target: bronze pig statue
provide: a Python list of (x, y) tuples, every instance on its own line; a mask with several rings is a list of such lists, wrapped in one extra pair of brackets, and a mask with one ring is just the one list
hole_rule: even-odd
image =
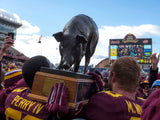
[(59, 66), (56, 68), (61, 69), (69, 69), (74, 63), (74, 72), (77, 72), (79, 68), (80, 63), (83, 56), (85, 56), (85, 66), (83, 72), (84, 73), (88, 72), (87, 71), (90, 60), (95, 51), (99, 37), (98, 29), (96, 23), (89, 17), (83, 14), (79, 14), (81, 15), (74, 16), (65, 26), (63, 30), (63, 32), (59, 32), (54, 34), (53, 35), (58, 42), (60, 42), (59, 47), (60, 54), (61, 56), (61, 60)]

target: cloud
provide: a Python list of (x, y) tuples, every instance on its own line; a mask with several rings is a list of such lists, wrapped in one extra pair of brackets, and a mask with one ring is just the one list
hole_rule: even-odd
[(17, 31), (17, 34), (31, 34), (40, 32), (40, 28), (38, 26), (34, 26), (30, 24), (30, 23), (25, 20), (21, 20), (23, 21), (19, 21), (23, 24), (22, 25)]
[(58, 42), (52, 37), (42, 37), (41, 41), (41, 45), (39, 42), (38, 44), (39, 35), (34, 34), (32, 35), (17, 35), (17, 40), (15, 42), (15, 48), (25, 54), (26, 56), (31, 57), (38, 55), (43, 55), (47, 57), (51, 62), (55, 64), (55, 63), (59, 63), (60, 59), (59, 51), (57, 50), (58, 46)]
[(2, 9), (0, 9), (1, 11), (6, 12), (8, 12), (6, 10)]
[(158, 36), (160, 36), (160, 26), (159, 26), (148, 24), (144, 25), (134, 26), (127, 26), (123, 25), (114, 27), (110, 26), (102, 26), (99, 28), (100, 38), (99, 40), (103, 43), (101, 44), (107, 45), (110, 43), (105, 41), (109, 41), (109, 39), (117, 39), (115, 38), (123, 39), (126, 34), (130, 33), (134, 34), (137, 38), (141, 38), (142, 36), (144, 38), (155, 35)]
[(13, 13), (13, 16), (16, 18), (17, 22), (21, 22), (20, 19), (20, 17), (15, 13)]
[(32, 44), (37, 41), (38, 41), (39, 37), (39, 35), (37, 34), (34, 34), (30, 35), (17, 35), (16, 43), (17, 42), (24, 42), (26, 44)]
[(98, 55), (94, 55), (93, 58), (98, 59), (104, 59), (108, 56)]

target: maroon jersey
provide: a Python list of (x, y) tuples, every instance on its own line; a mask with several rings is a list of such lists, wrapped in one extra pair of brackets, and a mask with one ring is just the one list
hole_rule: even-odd
[(86, 107), (85, 112), (86, 118), (89, 120), (136, 120), (140, 120), (140, 116), (141, 114), (142, 108), (141, 108), (144, 102), (144, 100), (139, 98), (135, 99), (137, 100), (132, 100), (120, 94), (109, 91), (103, 91), (94, 95), (89, 101)]
[(8, 96), (5, 102), (5, 115), (7, 120), (46, 120), (48, 118), (49, 114), (47, 110), (45, 108), (45, 104), (32, 100), (28, 99), (27, 96), (30, 92), (30, 90), (26, 87), (22, 87), (20, 88), (14, 89)]

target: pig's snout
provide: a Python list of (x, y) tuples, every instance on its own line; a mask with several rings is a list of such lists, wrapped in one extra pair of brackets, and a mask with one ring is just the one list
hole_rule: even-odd
[(69, 69), (70, 67), (70, 65), (68, 64), (64, 64), (63, 67), (65, 69)]

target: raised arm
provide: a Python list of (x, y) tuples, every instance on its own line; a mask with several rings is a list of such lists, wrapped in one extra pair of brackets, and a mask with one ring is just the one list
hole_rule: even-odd
[(151, 55), (151, 59), (152, 65), (150, 69), (149, 77), (150, 87), (152, 85), (155, 80), (157, 80), (158, 74), (158, 66), (160, 54), (159, 53), (157, 58), (156, 53), (154, 53)]
[[(11, 37), (7, 36), (5, 37), (7, 38), (5, 38), (0, 51), (0, 74), (1, 76), (2, 70), (2, 65), (1, 60), (2, 62), (3, 55), (9, 47), (14, 45), (14, 41)], [(1, 83), (2, 78), (1, 77), (0, 75), (0, 81)]]
[(10, 37), (8, 36), (5, 38), (0, 51), (0, 62), (2, 60), (3, 56), (3, 55), (5, 52), (9, 47), (14, 45), (14, 40)]

